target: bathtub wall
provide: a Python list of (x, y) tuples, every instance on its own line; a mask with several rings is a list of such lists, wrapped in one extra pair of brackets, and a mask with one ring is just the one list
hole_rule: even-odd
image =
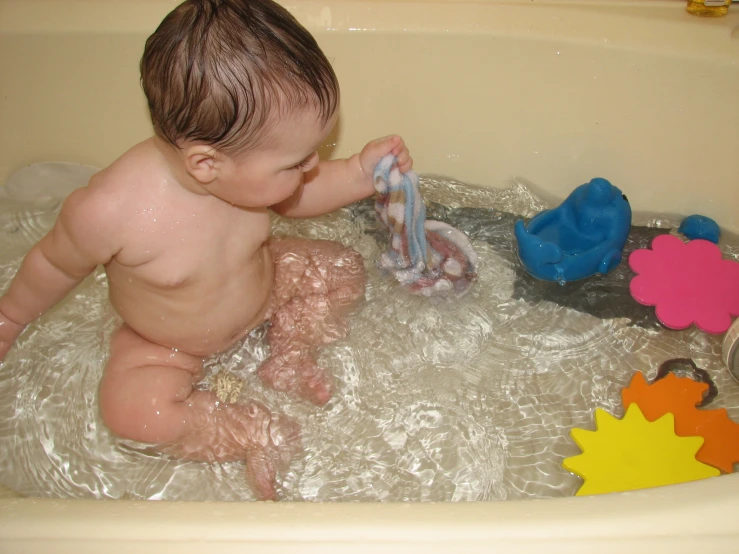
[[(487, 186), (503, 186), (511, 177), (520, 176), (559, 198), (595, 175), (605, 176), (626, 191), (635, 209), (684, 213), (702, 212), (717, 219), (726, 228), (739, 232), (739, 154), (739, 102), (739, 5), (725, 19), (703, 20), (685, 14), (683, 0), (282, 0), (316, 36), (335, 65), (343, 90), (342, 115), (332, 154), (339, 156), (355, 152), (371, 137), (400, 131), (412, 148), (418, 171), (446, 175)], [(733, 552), (738, 550), (739, 474), (679, 486), (588, 498), (432, 505), (213, 503), (115, 502), (15, 499), (0, 490), (0, 552), (294, 552), (518, 552), (522, 553)], [(0, 0), (0, 181), (25, 164), (46, 160), (67, 160), (102, 166), (151, 132), (138, 80), (138, 63), (145, 38), (178, 0)]]
[[(726, 229), (739, 230), (739, 155), (739, 105), (734, 98), (739, 89), (739, 14), (709, 21), (685, 14), (681, 1), (500, 1), (372, 1), (322, 2), (287, 0), (283, 1), (317, 37), (340, 76), (343, 94), (342, 115), (332, 154), (342, 156), (357, 151), (368, 139), (392, 132), (402, 133), (411, 147), (418, 172), (442, 174), (480, 185), (498, 187), (518, 176), (558, 198), (594, 176), (605, 176), (626, 192), (636, 210), (688, 213), (701, 212), (717, 219)], [(45, 160), (64, 160), (106, 165), (127, 148), (151, 133), (138, 78), (138, 64), (145, 38), (177, 1), (169, 0), (0, 0), (0, 181), (23, 164)]]

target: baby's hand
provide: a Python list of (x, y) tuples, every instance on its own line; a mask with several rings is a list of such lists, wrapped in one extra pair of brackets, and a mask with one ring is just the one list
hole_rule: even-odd
[(0, 362), (2, 361), (7, 353), (14, 343), (17, 338), (25, 327), (10, 320), (0, 313)]
[(375, 167), (380, 160), (385, 156), (392, 153), (397, 159), (399, 170), (404, 173), (412, 169), (413, 162), (408, 149), (401, 137), (397, 135), (392, 135), (369, 142), (362, 150), (359, 159), (362, 172), (372, 180)]

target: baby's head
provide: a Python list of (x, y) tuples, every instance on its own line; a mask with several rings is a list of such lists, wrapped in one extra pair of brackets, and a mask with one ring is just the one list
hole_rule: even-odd
[(283, 8), (271, 0), (187, 0), (168, 15), (147, 41), (141, 64), (141, 78), (156, 135), (177, 148), (184, 143), (202, 143), (231, 156), (248, 151), (266, 140), (273, 123), (300, 111), (314, 112), (325, 126), (337, 111), (339, 99), (338, 81), (330, 64), (312, 36)]

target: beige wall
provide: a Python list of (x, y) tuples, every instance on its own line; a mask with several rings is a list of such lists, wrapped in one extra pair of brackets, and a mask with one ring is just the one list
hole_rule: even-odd
[[(720, 20), (706, 20), (687, 15), (678, 1), (536, 1), (408, 1), (316, 2), (284, 1), (315, 34), (334, 64), (342, 82), (343, 102), (336, 155), (350, 154), (374, 136), (400, 131), (411, 145), (418, 172), (442, 174), (481, 185), (499, 187), (518, 176), (559, 197), (594, 176), (606, 176), (627, 193), (635, 209), (689, 214), (698, 211), (716, 218), (725, 228), (737, 231), (739, 157), (733, 153), (739, 140), (739, 103), (731, 99), (739, 89), (739, 34), (736, 14)], [(103, 166), (151, 131), (138, 81), (138, 62), (146, 36), (175, 2), (171, 0), (1, 0), (0, 11), (0, 180), (24, 164), (44, 160), (65, 160)]]

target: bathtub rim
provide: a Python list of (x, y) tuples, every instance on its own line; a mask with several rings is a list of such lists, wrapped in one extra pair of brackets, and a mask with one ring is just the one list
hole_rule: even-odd
[[(419, 34), (477, 34), (594, 45), (605, 48), (630, 49), (732, 65), (739, 51), (739, 9), (732, 10), (727, 16), (719, 18), (698, 18), (674, 7), (679, 0), (538, 0), (529, 2), (520, 0), (345, 0), (339, 4), (317, 0), (278, 0), (312, 33), (412, 32)], [(65, 0), (63, 8), (57, 0), (0, 0), (0, 35), (34, 34), (131, 33), (147, 35), (153, 31), (152, 21), (161, 20), (178, 0)], [(428, 9), (429, 4), (445, 11), (444, 17), (439, 17), (437, 10)], [(363, 27), (356, 27), (354, 21), (363, 21)], [(692, 40), (684, 40), (687, 32)]]
[[(36, 499), (0, 499), (0, 544), (53, 544), (61, 540), (68, 544), (94, 544), (98, 541), (137, 548), (143, 544), (178, 545), (195, 540), (200, 544), (285, 545), (299, 543), (328, 544), (424, 545), (432, 551), (446, 542), (472, 546), (492, 545), (522, 548), (521, 552), (539, 551), (543, 544), (572, 547), (581, 546), (618, 547), (648, 543), (682, 552), (696, 547), (720, 549), (727, 544), (739, 544), (739, 529), (734, 518), (739, 502), (739, 473), (702, 481), (639, 491), (599, 496), (489, 502), (443, 503), (271, 503), (72, 500)], [(137, 528), (139, 535), (131, 536), (130, 528)]]

